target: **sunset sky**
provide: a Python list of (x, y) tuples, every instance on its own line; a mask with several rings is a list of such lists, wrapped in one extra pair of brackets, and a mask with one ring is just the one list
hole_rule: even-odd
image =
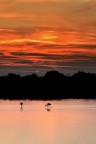
[(42, 75), (46, 72), (52, 70), (57, 70), (65, 74), (72, 74), (78, 71), (92, 72), (96, 72), (96, 0), (0, 0), (0, 75), (4, 75), (10, 73), (18, 73), (23, 75), (30, 74), (34, 72), (38, 74), (38, 75)]

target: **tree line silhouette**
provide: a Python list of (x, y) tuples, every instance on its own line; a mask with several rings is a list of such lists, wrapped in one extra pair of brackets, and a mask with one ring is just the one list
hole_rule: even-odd
[(81, 72), (79, 72), (71, 76), (66, 76), (63, 74), (57, 71), (49, 71), (43, 76), (38, 76), (34, 73), (31, 75), (27, 75), (22, 77), (19, 75), (13, 74), (11, 73), (6, 76), (0, 76), (0, 99), (8, 99), (12, 100), (23, 99), (27, 99), (34, 100), (32, 99), (39, 100), (54, 100), (71, 98), (76, 99), (84, 98), (85, 99), (96, 99), (96, 74)]

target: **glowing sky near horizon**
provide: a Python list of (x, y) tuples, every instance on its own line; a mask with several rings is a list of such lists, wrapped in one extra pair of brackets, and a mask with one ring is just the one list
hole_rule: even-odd
[(35, 72), (41, 75), (50, 70), (57, 70), (64, 73), (73, 73), (79, 71), (96, 72), (96, 0), (1, 0), (0, 3), (0, 75), (9, 73), (11, 72), (23, 74), (23, 75), (28, 74)]

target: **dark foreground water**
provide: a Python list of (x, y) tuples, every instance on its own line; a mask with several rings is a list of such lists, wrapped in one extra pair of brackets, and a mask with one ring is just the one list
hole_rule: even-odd
[(44, 105), (47, 103), (44, 101), (23, 101), (24, 104), (23, 109), (20, 109), (20, 102), (22, 101), (5, 101), (1, 100), (0, 103), (0, 143), (3, 144), (96, 144), (96, 101), (92, 100), (72, 100), (52, 101), (48, 101), (52, 103), (52, 106), (48, 109), (46, 109)]

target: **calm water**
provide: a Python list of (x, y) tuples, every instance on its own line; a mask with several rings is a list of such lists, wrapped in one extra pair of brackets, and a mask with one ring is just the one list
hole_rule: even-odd
[(0, 101), (0, 143), (3, 144), (96, 144), (96, 101), (88, 100), (90, 101), (82, 100), (64, 100), (62, 101), (49, 101), (53, 104), (52, 105), (49, 111), (43, 106), (47, 103), (44, 101), (23, 101), (24, 104), (23, 109), (20, 109), (20, 102), (22, 101)]

